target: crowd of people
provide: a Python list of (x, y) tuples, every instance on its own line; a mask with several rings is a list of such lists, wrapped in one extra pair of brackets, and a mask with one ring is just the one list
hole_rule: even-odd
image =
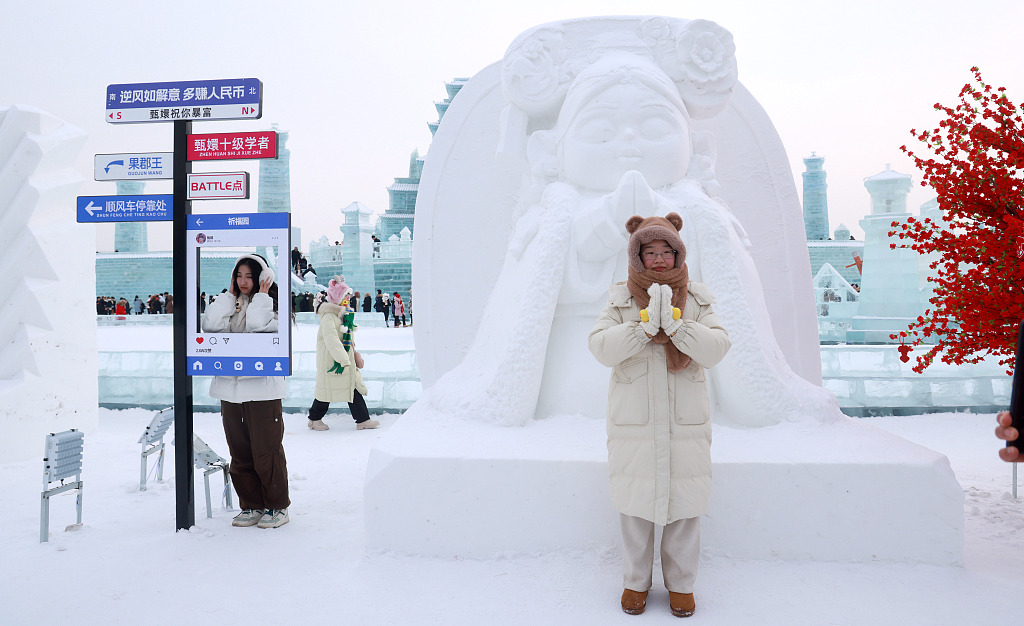
[[(149, 295), (144, 299), (137, 295), (130, 301), (124, 297), (100, 296), (96, 298), (96, 315), (116, 315), (173, 314), (174, 308), (173, 295), (167, 292)], [(393, 327), (406, 327), (411, 325), (411, 316), (401, 295), (397, 291), (389, 295), (378, 289), (375, 299), (369, 291), (363, 293), (355, 290), (351, 295), (351, 307), (353, 311), (367, 313), (374, 312), (383, 313), (385, 320), (385, 326), (392, 327), (390, 320), (394, 320)], [(292, 313), (315, 312), (315, 295), (311, 293), (294, 293), (292, 297)], [(208, 304), (212, 303), (219, 294), (212, 294), (208, 297), (204, 291), (199, 298), (200, 314), (205, 313)], [(226, 288), (221, 293), (227, 292)]]
[[(374, 312), (383, 313), (386, 327), (407, 327), (411, 325), (411, 315), (403, 298), (398, 291), (388, 294), (378, 288), (375, 298), (369, 291), (363, 292), (353, 290), (348, 299), (351, 311), (367, 313)], [(295, 313), (316, 311), (315, 295), (310, 293), (301, 294), (297, 293), (292, 295), (292, 310)]]
[(130, 303), (125, 297), (116, 298), (111, 296), (100, 296), (96, 298), (96, 315), (114, 315), (118, 316), (152, 314), (173, 314), (174, 309), (173, 296), (167, 292), (155, 294), (151, 294), (144, 300), (137, 294)]
[(291, 252), (291, 261), (292, 271), (304, 281), (306, 280), (307, 275), (312, 274), (315, 278), (316, 274), (315, 268), (310, 263), (296, 245)]
[[(407, 321), (406, 312), (406, 306), (402, 297), (397, 291), (390, 295), (378, 289), (376, 295), (373, 305), (373, 310), (377, 312), (383, 313), (386, 327), (399, 327), (399, 319), (402, 327), (411, 325), (411, 312)], [(366, 311), (366, 304), (367, 300), (364, 298), (364, 311)], [(366, 298), (370, 298), (367, 294)]]

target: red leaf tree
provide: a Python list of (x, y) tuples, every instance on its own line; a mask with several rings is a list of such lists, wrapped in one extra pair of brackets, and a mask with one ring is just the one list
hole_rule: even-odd
[(921, 373), (938, 357), (946, 364), (977, 363), (988, 354), (1000, 356), (999, 364), (1013, 368), (1018, 325), (1024, 317), (1024, 127), (1021, 104), (1014, 104), (1005, 96), (1005, 87), (994, 88), (984, 82), (978, 67), (974, 67), (974, 84), (968, 83), (961, 89), (956, 107), (934, 106), (943, 116), (936, 129), (910, 132), (926, 147), (932, 158), (923, 158), (905, 146), (900, 147), (923, 172), (922, 186), (931, 187), (936, 193), (943, 220), (909, 218), (903, 222), (893, 222), (890, 236), (896, 235), (919, 253), (937, 253), (940, 257), (930, 265), (938, 274), (928, 280), (934, 283), (934, 296), (929, 299), (931, 307), (903, 332), (890, 337), (910, 338), (915, 346), (933, 338), (938, 342), (918, 358), (913, 371)]

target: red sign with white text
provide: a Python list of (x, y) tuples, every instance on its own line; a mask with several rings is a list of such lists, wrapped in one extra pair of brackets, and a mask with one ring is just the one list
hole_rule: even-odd
[(202, 134), (187, 135), (187, 161), (208, 160), (254, 159), (277, 158), (277, 133), (273, 131), (255, 131), (251, 132)]

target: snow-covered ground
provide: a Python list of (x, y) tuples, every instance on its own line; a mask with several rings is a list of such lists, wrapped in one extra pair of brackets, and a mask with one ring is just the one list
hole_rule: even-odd
[[(617, 547), (511, 556), (497, 560), (429, 559), (365, 551), (362, 503), (364, 475), (370, 448), (401, 416), (384, 414), (380, 431), (355, 431), (348, 414), (328, 415), (329, 432), (308, 431), (303, 414), (287, 414), (285, 445), (288, 456), (292, 504), (290, 524), (275, 530), (230, 527), (232, 513), (215, 507), (213, 519), (206, 519), (201, 474), (196, 477), (196, 527), (176, 534), (173, 448), (169, 448), (164, 482), (138, 491), (139, 447), (136, 442), (153, 413), (137, 409), (100, 412), (100, 431), (86, 436), (83, 527), (64, 532), (75, 520), (73, 494), (52, 498), (50, 543), (38, 543), (42, 459), (0, 465), (0, 485), (4, 506), (0, 531), (0, 624), (163, 624), (247, 622), (373, 624), (599, 624), (674, 623), (657, 570), (647, 612), (641, 617), (626, 616), (618, 607), (621, 579)], [(1011, 467), (997, 460), (993, 415), (938, 414), (925, 416), (870, 418), (868, 422), (946, 454), (965, 492), (966, 542), (964, 567), (879, 563), (804, 563), (704, 558), (697, 586), (698, 611), (687, 624), (756, 624), (773, 625), (982, 624), (1017, 623), (1024, 580), (1024, 500), (1011, 499)], [(195, 415), (195, 432), (223, 455), (227, 454), (218, 414)], [(878, 524), (899, 525), (900, 519), (881, 519)]]

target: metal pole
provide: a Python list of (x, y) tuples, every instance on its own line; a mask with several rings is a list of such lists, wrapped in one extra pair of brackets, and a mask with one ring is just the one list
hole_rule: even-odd
[(194, 472), (193, 459), (193, 402), (192, 379), (186, 367), (187, 331), (186, 306), (188, 289), (187, 280), (187, 252), (186, 239), (187, 217), (191, 212), (191, 205), (187, 198), (187, 176), (191, 171), (191, 164), (187, 159), (187, 137), (191, 130), (192, 122), (184, 120), (174, 120), (173, 191), (173, 300), (176, 305), (173, 312), (174, 380), (175, 470), (176, 502), (176, 530), (188, 529), (195, 524)]

